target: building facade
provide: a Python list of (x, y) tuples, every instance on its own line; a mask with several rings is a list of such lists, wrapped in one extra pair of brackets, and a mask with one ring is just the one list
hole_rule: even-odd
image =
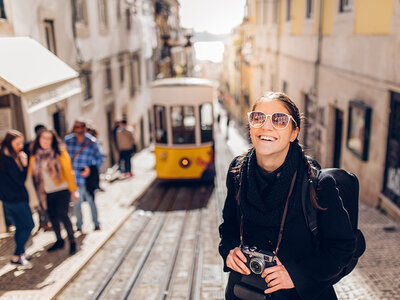
[[(86, 120), (98, 129), (98, 138), (107, 157), (106, 167), (116, 160), (115, 149), (112, 144), (112, 128), (115, 120), (125, 118), (136, 130), (136, 137), (139, 148), (148, 146), (150, 142), (149, 110), (150, 106), (150, 83), (155, 75), (153, 53), (157, 46), (156, 28), (154, 20), (154, 2), (149, 0), (135, 1), (76, 0), (68, 1), (35, 0), (28, 2), (20, 0), (1, 0), (0, 37), (16, 37), (27, 36), (37, 41), (78, 73), (81, 91), (73, 96), (45, 105), (33, 112), (27, 111), (28, 122), (18, 128), (23, 129), (28, 139), (33, 138), (33, 128), (38, 122), (57, 130), (62, 137), (70, 130), (75, 119), (81, 118)], [(20, 123), (25, 121), (14, 121)]]
[(360, 199), (369, 205), (383, 208), (396, 217), (400, 216), (400, 137), (398, 133), (400, 128), (400, 53), (399, 49), (400, 35), (400, 2), (393, 0), (374, 1), (366, 0), (249, 0), (246, 5), (248, 11), (255, 7), (255, 36), (250, 59), (254, 67), (254, 85), (248, 84), (247, 88), (254, 97), (250, 97), (250, 104), (266, 91), (276, 90), (285, 92), (296, 102), (305, 117), (301, 140), (310, 154), (317, 158), (323, 167), (341, 167), (356, 174), (360, 182)]

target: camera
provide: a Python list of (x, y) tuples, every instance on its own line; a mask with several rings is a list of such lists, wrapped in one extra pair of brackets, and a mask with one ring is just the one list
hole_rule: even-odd
[(245, 264), (254, 274), (256, 274), (261, 275), (265, 268), (267, 268), (276, 265), (275, 255), (272, 253), (261, 249), (259, 250), (258, 251), (256, 247), (252, 247), (244, 246), (241, 249), (247, 260)]

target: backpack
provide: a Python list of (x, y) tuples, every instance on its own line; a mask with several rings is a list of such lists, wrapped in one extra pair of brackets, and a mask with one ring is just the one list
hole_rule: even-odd
[[(353, 174), (342, 169), (336, 168), (330, 168), (322, 169), (311, 159), (309, 159), (310, 163), (320, 169), (313, 169), (315, 177), (313, 181), (314, 188), (317, 192), (317, 187), (320, 180), (327, 176), (331, 177), (335, 180), (339, 195), (343, 202), (344, 207), (348, 213), (351, 224), (356, 238), (355, 249), (351, 260), (334, 279), (332, 284), (337, 283), (342, 278), (350, 273), (355, 267), (359, 258), (365, 252), (366, 246), (365, 239), (362, 233), (358, 228), (358, 218), (359, 184), (357, 177)], [(309, 199), (309, 184), (308, 177), (304, 176), (302, 192), (302, 201), (303, 211), (306, 223), (314, 237), (318, 240), (318, 233), (319, 233), (317, 220), (318, 210), (313, 205)]]

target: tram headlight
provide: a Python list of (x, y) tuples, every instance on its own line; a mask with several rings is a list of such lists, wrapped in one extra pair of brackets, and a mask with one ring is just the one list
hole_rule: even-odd
[(180, 166), (184, 168), (188, 168), (190, 166), (191, 162), (188, 158), (185, 157), (181, 159), (179, 163), (180, 163)]

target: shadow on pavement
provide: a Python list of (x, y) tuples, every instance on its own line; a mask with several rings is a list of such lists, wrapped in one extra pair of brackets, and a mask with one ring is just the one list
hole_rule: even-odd
[[(40, 289), (47, 285), (54, 283), (45, 281), (51, 272), (58, 266), (70, 257), (69, 252), (69, 242), (66, 240), (64, 248), (53, 252), (47, 252), (46, 249), (50, 247), (53, 243), (48, 244), (44, 250), (33, 253), (31, 261), (33, 269), (23, 270), (16, 267), (8, 272), (3, 274), (0, 278), (0, 295), (7, 291), (14, 290), (33, 290)], [(82, 243), (85, 237), (85, 233), (75, 239), (78, 247), (77, 252), (79, 252), (79, 247)], [(9, 263), (9, 259), (11, 258), (12, 252), (7, 257), (7, 261), (3, 255), (1, 258), (2, 260), (6, 260), (5, 263)], [(12, 241), (8, 241), (8, 245), (12, 243)], [(6, 240), (5, 244), (7, 244)]]

